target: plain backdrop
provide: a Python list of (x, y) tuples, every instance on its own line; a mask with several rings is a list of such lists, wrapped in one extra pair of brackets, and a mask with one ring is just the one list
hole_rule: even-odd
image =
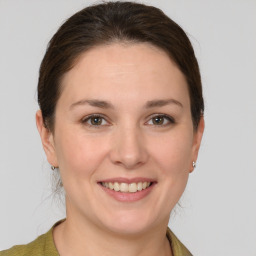
[[(161, 8), (187, 32), (195, 49), (201, 70), (206, 108), (205, 114), (206, 128), (196, 170), (190, 176), (189, 184), (181, 200), (181, 207), (176, 207), (169, 224), (176, 234), (195, 256), (256, 256), (256, 250), (256, 0), (169, 0), (141, 1)], [(27, 243), (46, 231), (58, 220), (64, 216), (65, 212), (53, 199), (51, 191), (51, 169), (45, 158), (35, 123), (35, 113), (37, 109), (36, 92), (39, 66), (50, 38), (64, 20), (77, 11), (96, 1), (68, 0), (0, 0), (0, 249), (5, 249), (15, 244)]]

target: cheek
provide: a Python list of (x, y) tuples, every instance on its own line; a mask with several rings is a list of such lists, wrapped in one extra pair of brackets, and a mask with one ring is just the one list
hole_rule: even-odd
[(158, 138), (153, 140), (150, 146), (151, 150), (150, 154), (154, 157), (153, 159), (153, 165), (155, 169), (159, 170), (159, 177), (158, 175), (159, 186), (157, 186), (160, 195), (157, 199), (157, 206), (162, 209), (162, 212), (165, 213), (165, 216), (169, 216), (170, 213), (179, 200), (185, 189), (188, 180), (190, 163), (191, 163), (192, 141), (193, 135), (190, 131), (186, 130), (177, 130), (173, 130), (167, 135), (158, 136)]
[(57, 147), (56, 150), (60, 169), (63, 175), (68, 175), (68, 173), (73, 176), (85, 177), (91, 175), (98, 167), (104, 159), (105, 153), (104, 146), (101, 144), (99, 144), (99, 139), (91, 136), (87, 136), (78, 131), (76, 132), (72, 131), (68, 132), (65, 130), (62, 135), (60, 132), (56, 142)]
[(154, 146), (151, 147), (153, 151), (151, 155), (155, 157), (155, 161), (160, 167), (164, 175), (170, 176), (177, 177), (188, 173), (191, 162), (192, 146), (193, 134), (189, 131), (183, 132), (179, 130), (170, 134), (169, 136), (165, 136), (158, 138), (158, 141), (153, 142)]

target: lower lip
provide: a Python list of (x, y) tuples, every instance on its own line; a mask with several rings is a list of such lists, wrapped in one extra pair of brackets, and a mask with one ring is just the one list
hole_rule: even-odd
[(133, 202), (138, 201), (146, 197), (152, 190), (155, 184), (154, 182), (152, 185), (147, 188), (140, 191), (139, 191), (132, 193), (122, 192), (118, 192), (114, 190), (109, 189), (105, 187), (100, 184), (99, 184), (104, 191), (109, 195), (118, 201), (123, 202)]

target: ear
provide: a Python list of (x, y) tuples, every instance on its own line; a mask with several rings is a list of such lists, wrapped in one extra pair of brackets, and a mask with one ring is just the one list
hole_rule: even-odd
[[(198, 154), (202, 139), (205, 126), (204, 118), (205, 117), (201, 116), (197, 129), (194, 133), (193, 143), (192, 150), (192, 161), (196, 162), (198, 155)], [(191, 173), (194, 169), (194, 168), (191, 162), (191, 167), (190, 171)]]
[(40, 135), (42, 144), (49, 163), (51, 165), (55, 167), (59, 166), (58, 165), (54, 143), (53, 135), (52, 133), (44, 124), (41, 110), (38, 110), (36, 113), (36, 123), (38, 131)]

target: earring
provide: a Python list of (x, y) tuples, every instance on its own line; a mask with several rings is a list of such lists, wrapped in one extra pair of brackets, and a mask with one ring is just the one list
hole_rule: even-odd
[(51, 168), (53, 171), (57, 168), (55, 166), (51, 166)]
[(194, 160), (192, 163), (193, 168), (196, 168), (196, 162)]

